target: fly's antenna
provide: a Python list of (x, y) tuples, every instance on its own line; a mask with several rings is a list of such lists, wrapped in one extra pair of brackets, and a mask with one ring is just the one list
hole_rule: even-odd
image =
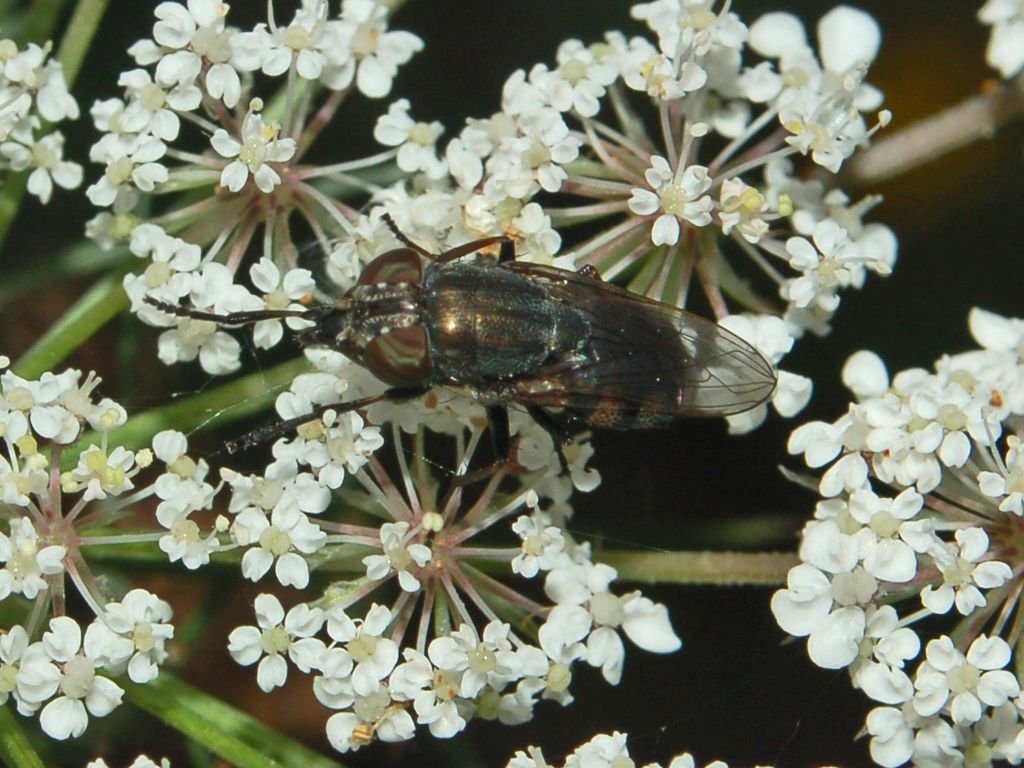
[(436, 260), (436, 254), (432, 254), (420, 245), (413, 241), (401, 231), (389, 213), (384, 213), (382, 219), (399, 241), (431, 261)]

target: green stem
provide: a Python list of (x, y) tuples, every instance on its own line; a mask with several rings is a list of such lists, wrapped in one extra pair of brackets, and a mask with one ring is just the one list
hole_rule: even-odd
[(13, 706), (1, 706), (0, 711), (0, 763), (11, 768), (44, 768), (44, 763), (32, 747), (13, 710)]
[(63, 66), (66, 81), (70, 90), (77, 77), (108, 4), (108, 0), (79, 0), (68, 23), (67, 30), (62, 40), (56, 57)]
[[(310, 369), (309, 363), (302, 357), (233, 381), (216, 388), (168, 404), (131, 417), (127, 423), (111, 434), (111, 444), (136, 449), (147, 445), (154, 435), (165, 429), (176, 429), (188, 433), (232, 422), (268, 408), (280, 388), (291, 382), (297, 375)], [(97, 432), (89, 432), (82, 435), (74, 445), (61, 453), (61, 463), (65, 468), (73, 466), (82, 450), (101, 439)]]
[(342, 768), (342, 764), (321, 755), (217, 698), (187, 684), (163, 670), (157, 679), (145, 685), (138, 685), (123, 680), (126, 700), (197, 742), (233, 766), (247, 768)]
[(611, 550), (598, 553), (596, 559), (616, 568), (620, 579), (640, 583), (669, 583), (699, 585), (732, 586), (744, 585), (757, 586), (776, 586), (784, 584), (787, 571), (799, 562), (797, 556), (791, 553), (695, 552), (682, 551), (666, 552), (647, 552)]
[(128, 306), (128, 299), (122, 288), (122, 275), (128, 271), (129, 263), (100, 279), (45, 332), (19, 360), (13, 369), (19, 375), (29, 379), (38, 378), (42, 373), (55, 367), (111, 319)]
[(18, 33), (18, 38), (21, 45), (31, 42), (41, 45), (51, 38), (59, 20), (61, 10), (65, 4), (66, 0), (35, 0), (24, 17)]
[(105, 250), (91, 241), (83, 239), (53, 255), (43, 254), (33, 255), (32, 259), (23, 261), (20, 265), (6, 272), (0, 284), (0, 307), (5, 305), (26, 294), (52, 286), (53, 275), (60, 275), (62, 279), (72, 279), (82, 277), (91, 277), (119, 266), (129, 258), (127, 247), (120, 246)]

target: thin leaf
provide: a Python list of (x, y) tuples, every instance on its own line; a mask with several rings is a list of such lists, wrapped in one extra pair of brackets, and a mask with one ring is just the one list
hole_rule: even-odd
[(108, 5), (108, 0), (79, 0), (69, 22), (64, 37), (61, 42), (57, 57), (63, 67), (69, 89), (75, 81)]
[[(147, 446), (153, 436), (164, 429), (175, 429), (190, 434), (196, 431), (223, 425), (269, 408), (279, 389), (287, 385), (299, 374), (310, 370), (310, 364), (302, 357), (227, 383), (217, 388), (199, 393), (133, 416), (121, 427), (110, 434), (111, 445), (135, 449)], [(66, 468), (75, 465), (79, 454), (91, 444), (100, 442), (100, 435), (93, 431), (82, 435), (75, 444), (61, 454), (62, 465)]]
[(0, 706), (0, 763), (9, 768), (46, 768), (38, 754), (31, 746), (27, 737), (11, 707), (7, 706)]
[(187, 684), (164, 671), (157, 679), (145, 685), (125, 683), (126, 700), (180, 732), (238, 768), (342, 768), (342, 764), (318, 753), (215, 697)]
[(128, 299), (121, 286), (122, 278), (130, 265), (126, 265), (94, 283), (79, 300), (62, 315), (33, 345), (12, 368), (18, 375), (30, 379), (38, 378), (42, 373), (55, 367), (111, 319), (128, 306)]

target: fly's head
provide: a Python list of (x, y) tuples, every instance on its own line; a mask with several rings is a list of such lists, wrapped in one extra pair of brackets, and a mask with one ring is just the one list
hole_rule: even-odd
[(421, 297), (423, 269), (421, 256), (409, 248), (400, 248), (381, 255), (367, 265), (357, 282), (334, 307), (328, 308), (305, 338), (308, 343), (323, 345), (340, 352), (367, 369), (381, 380), (393, 386), (417, 386), (429, 384), (430, 360), (429, 337), (421, 323), (422, 305)]

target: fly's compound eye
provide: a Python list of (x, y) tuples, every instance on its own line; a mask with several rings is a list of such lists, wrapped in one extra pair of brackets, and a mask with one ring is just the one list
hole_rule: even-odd
[(362, 352), (363, 364), (380, 379), (394, 386), (422, 384), (429, 380), (430, 368), (429, 342), (426, 330), (421, 326), (416, 325), (408, 327), (390, 330), (377, 336), (367, 343)]
[(364, 269), (358, 280), (358, 285), (399, 284), (417, 284), (421, 282), (423, 273), (421, 256), (415, 251), (410, 248), (399, 248), (387, 252), (370, 261)]

